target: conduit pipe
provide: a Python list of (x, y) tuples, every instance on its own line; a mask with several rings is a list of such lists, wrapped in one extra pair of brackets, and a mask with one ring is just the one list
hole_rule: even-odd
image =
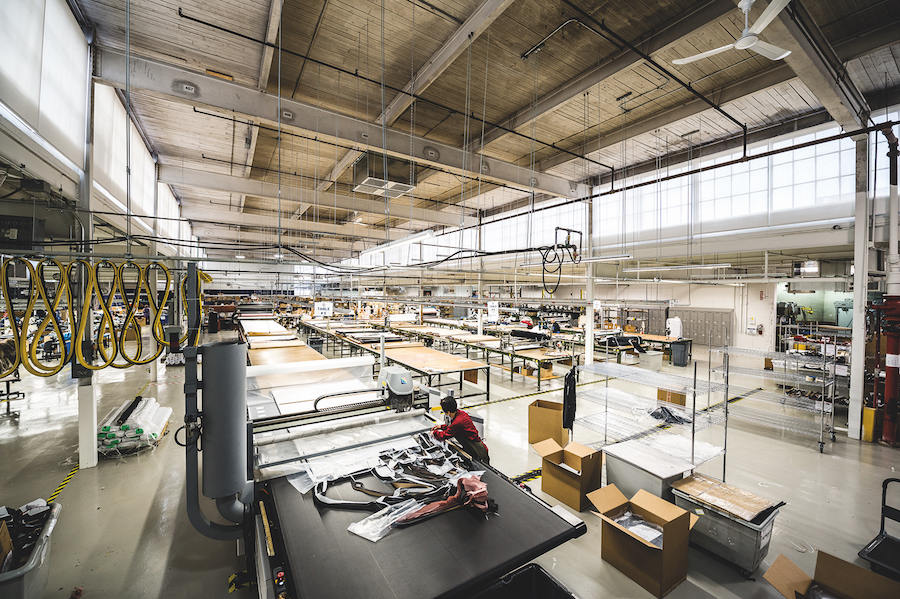
[(888, 205), (889, 235), (887, 290), (883, 303), (875, 307), (882, 315), (882, 326), (886, 341), (883, 426), (881, 442), (893, 447), (897, 442), (899, 424), (898, 411), (900, 404), (900, 254), (898, 254), (898, 211), (900, 207), (898, 194), (898, 139), (889, 125), (881, 130), (888, 142), (890, 196)]

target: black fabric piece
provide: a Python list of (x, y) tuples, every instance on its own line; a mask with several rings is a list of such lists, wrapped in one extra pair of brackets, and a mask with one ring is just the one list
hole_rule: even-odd
[(565, 374), (563, 394), (563, 428), (572, 429), (576, 415), (576, 369), (574, 367)]
[(672, 411), (671, 409), (665, 406), (660, 406), (651, 412), (650, 415), (658, 420), (661, 420), (668, 424), (684, 424), (692, 422), (690, 418), (680, 416)]
[(0, 520), (6, 522), (13, 548), (12, 555), (7, 560), (7, 570), (17, 569), (25, 565), (28, 560), (37, 541), (51, 512), (50, 505), (24, 512), (12, 507), (7, 507), (8, 516)]

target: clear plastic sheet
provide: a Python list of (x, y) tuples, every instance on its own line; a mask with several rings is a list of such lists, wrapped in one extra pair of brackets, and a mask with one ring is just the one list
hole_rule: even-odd
[(348, 526), (348, 531), (372, 542), (376, 542), (391, 532), (393, 524), (402, 517), (419, 509), (424, 504), (414, 499), (410, 499), (405, 501), (385, 508), (371, 515), (360, 521), (352, 523)]
[(650, 543), (661, 548), (663, 547), (663, 532), (661, 527), (634, 514), (629, 510), (614, 519), (615, 522)]

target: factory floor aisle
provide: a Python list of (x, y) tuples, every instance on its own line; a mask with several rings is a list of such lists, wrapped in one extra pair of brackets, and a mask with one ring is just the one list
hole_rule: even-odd
[[(225, 578), (242, 565), (232, 543), (210, 540), (195, 532), (187, 520), (184, 502), (184, 454), (171, 435), (183, 418), (183, 368), (160, 368), (159, 383), (148, 385), (148, 369), (137, 367), (125, 370), (106, 369), (94, 375), (100, 417), (125, 399), (141, 393), (175, 409), (168, 434), (153, 452), (124, 459), (102, 460), (97, 468), (78, 471), (58, 497), (63, 509), (53, 540), (46, 598), (66, 598), (74, 585), (85, 586), (85, 597), (177, 598), (255, 596), (255, 588), (228, 595)], [(737, 571), (708, 554), (691, 548), (689, 579), (668, 597), (764, 598), (778, 596), (759, 575), (781, 552), (811, 572), (818, 546), (848, 561), (877, 531), (881, 479), (897, 474), (900, 453), (880, 446), (849, 441), (842, 434), (820, 454), (811, 438), (735, 423), (728, 428), (727, 482), (787, 503), (776, 520), (771, 549), (754, 581), (744, 579)], [(18, 424), (0, 421), (0, 502), (18, 505), (38, 496), (47, 497), (68, 474), (77, 460), (77, 405), (75, 385), (66, 373), (50, 378), (27, 377), (13, 388), (26, 392), (26, 398), (12, 405), (23, 414)], [(548, 382), (553, 389), (536, 396), (535, 382), (517, 377), (513, 384), (495, 368), (491, 378), (493, 403), (471, 409), (483, 417), (493, 465), (511, 477), (541, 466), (539, 458), (527, 445), (527, 406), (535, 398), (560, 399), (562, 378)], [(643, 589), (600, 559), (600, 520), (588, 511), (579, 515), (588, 523), (588, 533), (536, 560), (580, 597), (651, 597)], [(597, 442), (596, 432), (576, 428), (575, 439), (585, 443)], [(701, 471), (720, 477), (722, 465), (720, 458), (702, 466)], [(711, 442), (721, 443), (721, 430), (709, 429), (701, 434)], [(638, 393), (637, 385), (612, 380), (609, 386)], [(604, 384), (583, 378), (584, 388)], [(528, 484), (541, 495), (539, 478)]]

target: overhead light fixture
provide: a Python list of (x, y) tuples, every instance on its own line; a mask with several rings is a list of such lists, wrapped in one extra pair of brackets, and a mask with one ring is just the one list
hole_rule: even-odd
[(237, 254), (236, 253), (235, 258), (241, 260), (246, 258), (246, 256), (242, 254)]
[(274, 260), (275, 259), (277, 260), (279, 259), (283, 259), (285, 255), (280, 252), (279, 252), (273, 255)]
[[(570, 264), (593, 263), (607, 262), (632, 259), (634, 257), (630, 254), (622, 254), (618, 255), (602, 256), (586, 258), (582, 258), (579, 262)], [(542, 266), (544, 262), (530, 262), (519, 265), (523, 267)]]
[(624, 268), (621, 272), (632, 273), (667, 271), (679, 271), (699, 269), (708, 269), (731, 268), (731, 263), (718, 263), (716, 264), (705, 264), (687, 265), (665, 266), (639, 267)]

